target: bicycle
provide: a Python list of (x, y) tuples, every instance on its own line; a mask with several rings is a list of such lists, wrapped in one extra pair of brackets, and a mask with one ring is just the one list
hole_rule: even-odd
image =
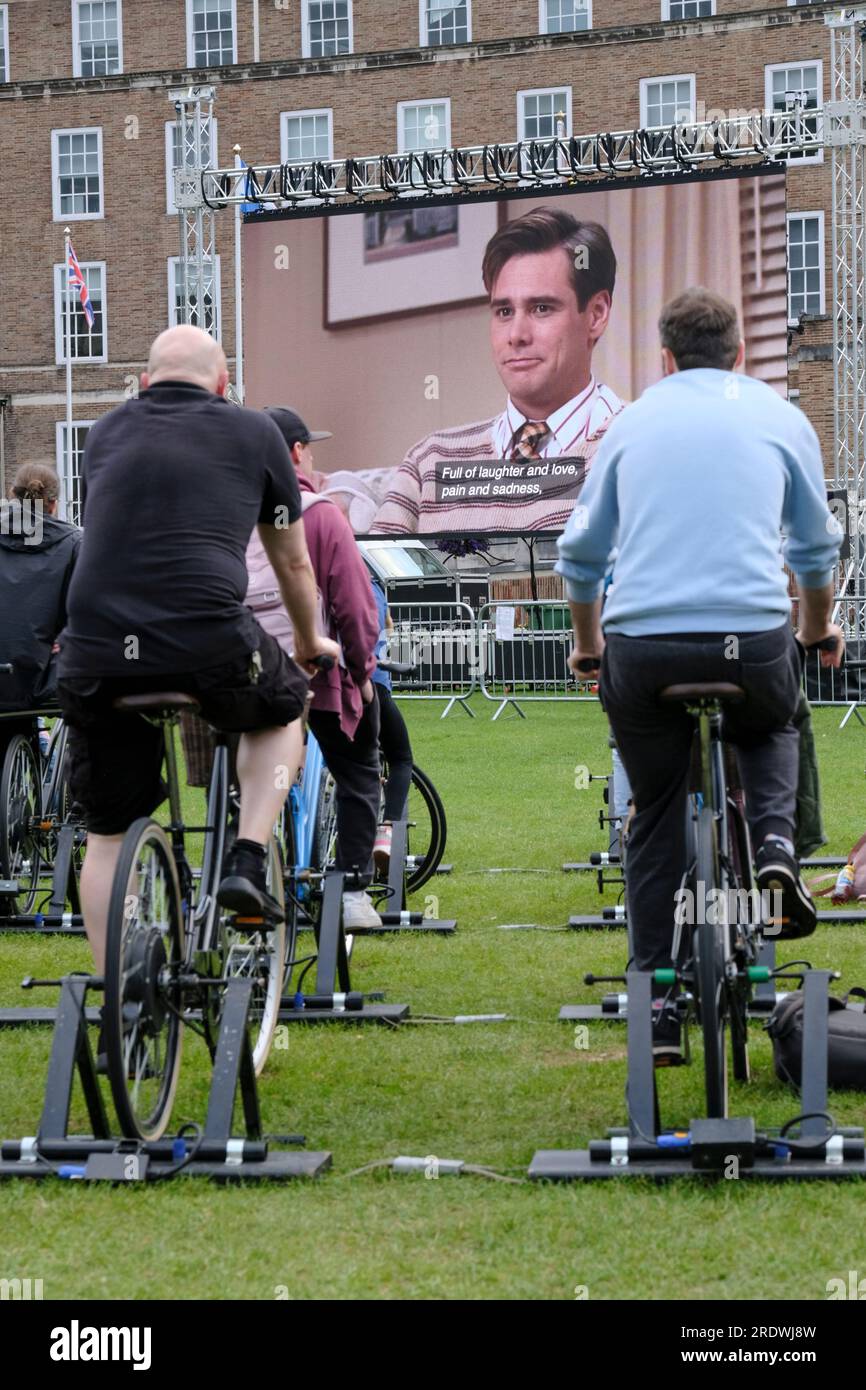
[[(702, 1032), (707, 1118), (728, 1117), (728, 1056), (725, 1033), (730, 1030), (734, 1079), (749, 1081), (748, 1024), (755, 984), (764, 982), (769, 968), (759, 964), (765, 928), (779, 926), (775, 919), (762, 920), (763, 907), (754, 888), (752, 850), (742, 797), (737, 794), (733, 751), (722, 742), (723, 705), (744, 700), (743, 688), (730, 682), (676, 683), (659, 691), (662, 702), (685, 704), (695, 722), (693, 750), (699, 771), (691, 798), (692, 854), (681, 884), (680, 904), (712, 904), (712, 911), (698, 911), (699, 921), (690, 924), (681, 913), (675, 922), (671, 968), (654, 971), (656, 984), (685, 989), (678, 1002), (669, 994), (661, 1007), (677, 1007), (684, 1027), (693, 1013)], [(577, 664), (582, 672), (598, 669), (599, 661), (587, 657)], [(835, 637), (815, 644), (818, 649), (834, 650)]]
[(50, 873), (55, 866), (61, 832), (66, 825), (72, 828), (70, 860), (62, 886), (56, 885), (53, 900), (70, 898), (73, 913), (78, 912), (77, 881), (83, 856), (84, 826), (72, 803), (69, 791), (66, 755), (68, 731), (62, 718), (55, 717), (46, 754), (40, 750), (35, 722), (40, 714), (57, 716), (56, 708), (26, 712), (9, 717), (19, 721), (23, 718), (34, 720), (32, 734), (16, 733), (9, 741), (0, 773), (0, 877), (18, 886), (15, 895), (4, 895), (5, 916), (23, 917), (31, 912), (37, 899), (43, 869)]
[[(266, 1064), (278, 1018), (283, 980), (285, 928), (282, 863), (276, 835), (271, 837), (267, 871), (267, 890), (280, 906), (279, 920), (244, 919), (218, 906), (217, 896), (232, 811), (227, 736), (217, 732), (204, 827), (185, 826), (182, 817), (174, 732), (182, 709), (198, 710), (197, 702), (186, 694), (161, 692), (116, 699), (115, 708), (156, 721), (163, 731), (170, 817), (167, 830), (150, 817), (138, 818), (125, 833), (112, 885), (108, 914), (103, 1021), (108, 1077), (121, 1129), (126, 1138), (159, 1139), (168, 1124), (179, 1075), (183, 1026), (197, 1028), (198, 1020), (212, 1056), (216, 1047), (224, 990), (233, 977), (250, 977), (254, 981), (248, 1020), (256, 1076)], [(200, 876), (195, 878), (186, 853), (185, 836), (196, 831), (205, 834)]]

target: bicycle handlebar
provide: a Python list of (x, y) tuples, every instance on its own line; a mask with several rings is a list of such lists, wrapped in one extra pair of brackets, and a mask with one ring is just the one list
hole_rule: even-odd
[(335, 665), (334, 659), (329, 655), (325, 653), (321, 653), (313, 658), (311, 664), (319, 668), (320, 671), (325, 672), (330, 671)]
[(407, 675), (415, 672), (418, 668), (417, 663), (412, 661), (405, 662), (385, 660), (378, 660), (377, 665), (378, 669), (389, 674), (402, 675)]

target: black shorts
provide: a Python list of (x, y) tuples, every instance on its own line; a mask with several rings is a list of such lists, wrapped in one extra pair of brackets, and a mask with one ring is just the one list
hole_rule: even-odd
[(122, 834), (135, 819), (152, 814), (168, 793), (161, 774), (164, 749), (162, 728), (141, 716), (114, 710), (113, 701), (121, 696), (162, 690), (188, 693), (199, 701), (202, 717), (220, 731), (237, 733), (287, 725), (302, 715), (307, 696), (309, 680), (270, 635), (261, 630), (259, 648), (261, 671), (255, 681), (250, 653), (218, 666), (190, 673), (110, 677), (70, 677), (57, 682), (61, 710), (69, 728), (67, 751), (71, 796), (83, 807), (87, 829), (98, 835)]

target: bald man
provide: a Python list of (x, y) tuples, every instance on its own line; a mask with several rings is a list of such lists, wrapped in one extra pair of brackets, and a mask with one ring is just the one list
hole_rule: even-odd
[[(60, 638), (58, 694), (69, 729), (71, 795), (84, 807), (88, 836), (81, 882), (82, 910), (98, 973), (102, 973), (109, 897), (123, 833), (136, 818), (150, 815), (164, 799), (161, 730), (139, 716), (117, 712), (112, 702), (121, 695), (160, 690), (186, 691), (199, 701), (203, 717), (219, 729), (242, 734), (237, 759), (241, 804), (238, 838), (227, 859), (218, 897), (224, 907), (256, 917), (274, 910), (266, 890), (266, 846), (302, 753), (301, 717), (317, 657), (340, 655), (336, 644), (317, 634), (317, 592), (304, 537), (298, 483), (285, 440), (269, 416), (229, 405), (224, 398), (229, 376), (222, 348), (200, 329), (181, 325), (159, 335), (153, 344), (139, 394), (97, 421), (88, 434), (81, 479), (83, 542), (67, 603), (68, 623)], [(245, 553), (253, 528), (257, 527), (295, 628), (295, 661), (290, 659), (243, 605), (247, 584)]]

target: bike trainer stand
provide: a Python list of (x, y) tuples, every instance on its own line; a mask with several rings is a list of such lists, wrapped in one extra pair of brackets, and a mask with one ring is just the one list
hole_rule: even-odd
[[(223, 1181), (276, 1180), (317, 1176), (331, 1165), (331, 1153), (272, 1151), (263, 1132), (248, 1028), (248, 1018), (253, 980), (241, 977), (230, 979), (226, 986), (204, 1126), (200, 1140), (179, 1137), (148, 1141), (112, 1137), (87, 1030), (85, 1002), (87, 990), (102, 984), (86, 976), (66, 976), (62, 981), (42, 1114), (37, 1135), (0, 1143), (0, 1178), (64, 1178), (118, 1182), (159, 1180), (179, 1174), (216, 1178)], [(80, 1079), (92, 1132), (84, 1137), (67, 1134), (76, 1073)], [(239, 1090), (246, 1136), (232, 1137), (232, 1118)]]
[[(862, 1128), (843, 1128), (828, 1139), (820, 1113), (827, 1111), (827, 997), (832, 971), (808, 970), (804, 975), (803, 1059), (800, 1113), (814, 1117), (802, 1120), (796, 1141), (773, 1132), (756, 1131), (754, 1118), (693, 1119), (686, 1130), (661, 1131), (652, 1049), (652, 972), (629, 971), (626, 977), (628, 1012), (627, 1102), (629, 1113), (629, 1127), (609, 1130), (606, 1139), (591, 1141), (587, 1150), (538, 1150), (527, 1173), (534, 1180), (596, 1180), (628, 1176), (661, 1179), (685, 1175), (732, 1176), (732, 1159), (737, 1177), (784, 1179), (866, 1177), (866, 1154)], [(794, 1141), (813, 1145), (810, 1153), (796, 1152)]]
[(352, 990), (350, 970), (342, 919), (342, 900), (346, 877), (341, 870), (330, 869), (325, 872), (320, 916), (314, 925), (317, 947), (316, 970), (314, 992), (308, 995), (299, 992), (283, 997), (279, 1016), (280, 1022), (314, 1022), (333, 1021), (351, 1023), (371, 1022), (397, 1024), (409, 1015), (409, 1006), (405, 1004), (386, 1004), (373, 1001), (381, 998), (381, 993), (367, 994)]
[[(0, 913), (0, 931), (30, 931), (42, 934), (83, 935), (84, 931), (77, 880), (74, 869), (74, 852), (79, 839), (84, 833), (80, 826), (63, 822), (57, 833), (57, 845), (52, 872), (52, 886), (47, 911), (28, 914)], [(19, 896), (20, 887), (17, 881), (0, 879), (0, 899)], [(71, 905), (67, 911), (67, 902)]]
[[(356, 929), (353, 934), (361, 936), (370, 935), (384, 935), (407, 931), (444, 935), (451, 935), (456, 929), (457, 921), (429, 918), (419, 912), (410, 912), (407, 908), (406, 882), (408, 867), (408, 823), (405, 819), (393, 822), (387, 891), (388, 895), (379, 912), (383, 926)], [(374, 893), (382, 886), (374, 882), (367, 891)], [(394, 904), (399, 904), (399, 910), (395, 909)]]

